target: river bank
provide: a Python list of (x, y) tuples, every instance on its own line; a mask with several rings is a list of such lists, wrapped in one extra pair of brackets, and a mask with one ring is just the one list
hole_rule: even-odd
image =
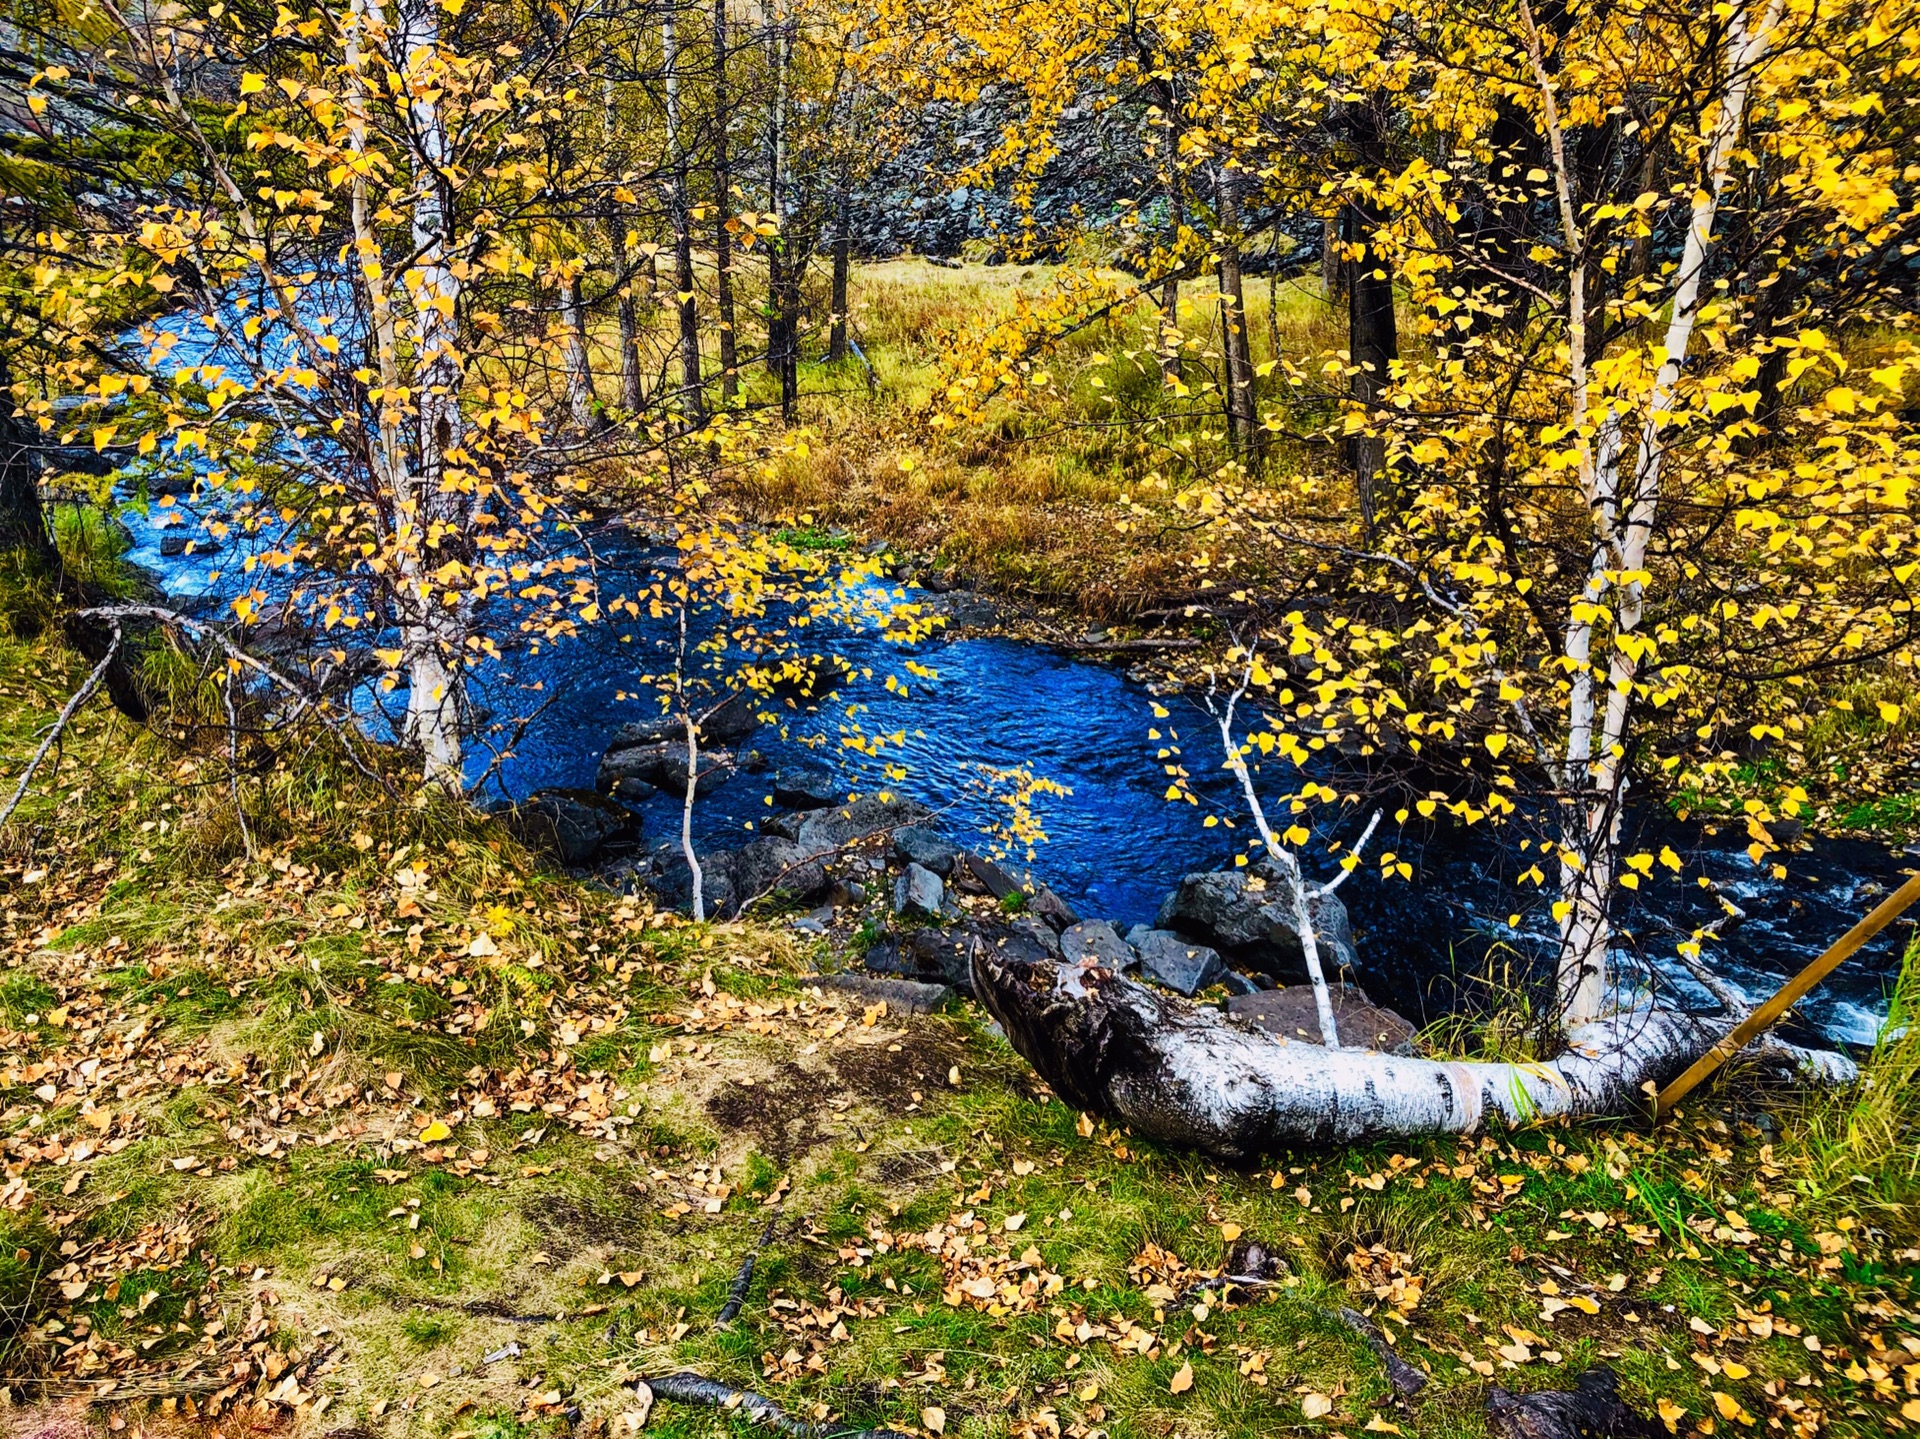
[[(260, 1424), (405, 1437), (557, 1435), (640, 1413), (634, 1377), (687, 1368), (770, 1394), (794, 1414), (952, 1435), (1324, 1432), (1486, 1433), (1492, 1390), (1567, 1386), (1590, 1363), (1613, 1368), (1631, 1405), (1690, 1434), (1779, 1420), (1785, 1433), (1873, 1434), (1899, 1406), (1913, 1262), (1903, 1167), (1864, 1147), (1867, 1125), (1729, 1080), (1653, 1141), (1623, 1130), (1551, 1128), (1466, 1141), (1289, 1154), (1233, 1171), (1108, 1130), (1065, 1109), (965, 1006), (927, 1013), (817, 986), (818, 941), (758, 921), (697, 927), (539, 867), (496, 823), (432, 804), (393, 806), (365, 779), (313, 755), (252, 795), (256, 857), (247, 859), (224, 786), (202, 786), (199, 765), (99, 709), (82, 714), (62, 767), (5, 833), (6, 1130), (4, 1382), (21, 1423)], [(0, 725), (15, 749), (71, 691), (74, 663), (57, 649), (0, 642)], [(1333, 1317), (1339, 1304), (1369, 1311), (1426, 1383), (1402, 1398), (1368, 1343)], [(1241, 1272), (1251, 1239), (1275, 1255), (1270, 1288), (1194, 1290), (1210, 1273)], [(723, 1422), (657, 1401), (648, 1428), (690, 1437)], [(714, 1327), (747, 1253), (758, 1251), (742, 1310)]]

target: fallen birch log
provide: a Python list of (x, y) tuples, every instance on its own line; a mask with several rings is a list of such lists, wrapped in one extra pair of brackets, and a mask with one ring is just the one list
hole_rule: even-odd
[[(972, 962), (976, 994), (1005, 1029), (1008, 1039), (1062, 1098), (1085, 1110), (1128, 1125), (1135, 1134), (1232, 1158), (1252, 1157), (1284, 1147), (1393, 1136), (1475, 1132), (1492, 1120), (1514, 1125), (1558, 1117), (1624, 1117), (1644, 1107), (1643, 1085), (1676, 1075), (1726, 1035), (1740, 1016), (1702, 1017), (1659, 1006), (1634, 1007), (1569, 1031), (1562, 1055), (1535, 1065), (1410, 1058), (1285, 1040), (1105, 970), (1014, 959), (977, 949)], [(1846, 1083), (1858, 1076), (1854, 1064), (1839, 1054), (1801, 1049), (1775, 1041), (1768, 1056), (1819, 1082)]]

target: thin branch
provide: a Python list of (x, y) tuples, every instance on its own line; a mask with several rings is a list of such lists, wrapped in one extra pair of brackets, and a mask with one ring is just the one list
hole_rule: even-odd
[(1324, 884), (1314, 887), (1309, 891), (1312, 898), (1333, 894), (1357, 867), (1365, 846), (1372, 836), (1382, 817), (1382, 811), (1375, 810), (1362, 834), (1352, 848), (1339, 874)]
[(4, 825), (20, 803), (41, 763), (60, 738), (76, 713), (96, 691), (118, 655), (122, 640), (121, 626), (116, 622), (113, 626), (113, 636), (107, 651), (83, 684), (68, 700), (25, 769), (4, 809), (0, 811), (0, 825)]

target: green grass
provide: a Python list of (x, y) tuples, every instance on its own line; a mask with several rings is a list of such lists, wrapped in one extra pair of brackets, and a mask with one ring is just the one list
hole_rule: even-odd
[[(173, 1069), (116, 1075), (106, 1101), (138, 1120), (125, 1147), (90, 1160), (74, 1196), (61, 1193), (72, 1167), (31, 1166), (32, 1208), (0, 1217), (0, 1363), (13, 1383), (53, 1362), (46, 1323), (76, 1324), (184, 1367), (214, 1321), (243, 1333), (259, 1284), (277, 1294), (265, 1343), (294, 1352), (322, 1328), (338, 1347), (326, 1427), (364, 1424), (393, 1439), (557, 1435), (565, 1408), (611, 1423), (633, 1406), (627, 1376), (687, 1367), (767, 1392), (798, 1415), (917, 1429), (930, 1405), (968, 1439), (1099, 1429), (1115, 1437), (1360, 1433), (1376, 1415), (1410, 1435), (1480, 1436), (1488, 1389), (1564, 1385), (1586, 1363), (1610, 1364), (1644, 1413), (1664, 1399), (1699, 1419), (1727, 1392), (1765, 1425), (1787, 1399), (1818, 1401), (1829, 1435), (1876, 1433), (1871, 1378), (1849, 1377), (1907, 1322), (1915, 1263), (1912, 1075), (1920, 1040), (1890, 1036), (1860, 1091), (1820, 1102), (1751, 1089), (1736, 1075), (1652, 1139), (1625, 1126), (1550, 1126), (1479, 1138), (1283, 1154), (1243, 1169), (1134, 1140), (1037, 1093), (1033, 1075), (970, 1007), (867, 1027), (852, 1000), (833, 1036), (785, 1016), (812, 961), (769, 929), (654, 924), (615, 897), (542, 873), (487, 821), (443, 807), (383, 807), (344, 769), (275, 776), (253, 793), (269, 854), (204, 866), (189, 835), (231, 797), (180, 772), (182, 754), (95, 712), (77, 727), (63, 776), (29, 801), (37, 848), (12, 857), (0, 1024), (64, 1007), (111, 1031), (141, 1016)], [(1150, 1292), (1135, 1266), (1156, 1247), (1201, 1272), (1226, 1263), (1231, 1225), (1285, 1262), (1276, 1286), (1198, 1315)], [(913, 1238), (965, 1217), (967, 1260), (1060, 1277), (1060, 1290), (997, 1312), (948, 1289), (966, 1276)], [(0, 730), (30, 734), (73, 665), (53, 650), (0, 640), (0, 692)], [(1410, 1406), (1395, 1402), (1374, 1354), (1333, 1316), (1341, 1304), (1372, 1310), (1434, 1382)], [(80, 1131), (80, 1103), (5, 1094), (8, 1138)], [(47, 1282), (67, 1245), (120, 1258), (117, 1291), (93, 1279), (77, 1301)], [(567, 1113), (589, 1081), (623, 1093), (612, 1129), (589, 1133)], [(673, 1436), (736, 1433), (735, 1420), (660, 1404), (650, 1427)], [(712, 1321), (771, 1218), (748, 1304), (728, 1330)], [(442, 1118), (468, 1167), (389, 1142)], [(63, 1056), (87, 1029), (36, 1023), (21, 1060)], [(194, 1248), (164, 1270), (137, 1247), (187, 1218)], [(703, 1027), (690, 1017), (732, 1001), (781, 1010), (777, 1020)], [(433, 896), (401, 894), (393, 877), (401, 851), (430, 864)], [(715, 1212), (680, 1195), (716, 1164), (730, 1187)], [(1597, 1306), (1542, 1318), (1545, 1282)], [(1714, 1379), (1693, 1353), (1735, 1358), (1750, 1376)], [(1764, 1340), (1740, 1325), (1763, 1302), (1783, 1328)], [(501, 937), (487, 963), (464, 957), (480, 925)], [(1498, 1352), (1513, 1329), (1536, 1336), (1516, 1368)], [(556, 1060), (563, 1019), (600, 1017)], [(481, 1083), (533, 1098), (478, 1111)], [(1127, 1325), (1151, 1334), (1145, 1353), (1111, 1343)], [(1895, 1002), (1903, 1018), (1917, 1002), (1911, 970)], [(1333, 1400), (1325, 1420), (1302, 1415), (1309, 1394)], [(564, 1092), (543, 1080), (572, 1063)], [(481, 1006), (486, 1022), (446, 1032)]]

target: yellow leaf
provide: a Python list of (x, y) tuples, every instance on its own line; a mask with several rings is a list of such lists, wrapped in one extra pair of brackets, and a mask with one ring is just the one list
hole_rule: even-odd
[(443, 1121), (435, 1120), (422, 1130), (419, 1137), (422, 1143), (436, 1143), (449, 1139), (452, 1132), (448, 1125)]
[(936, 1435), (944, 1433), (946, 1417), (942, 1408), (933, 1406), (929, 1406), (920, 1411), (923, 1424), (928, 1431)]
[(242, 96), (259, 93), (265, 89), (265, 79), (263, 75), (251, 72), (247, 72), (242, 75), (239, 89)]
[(1898, 723), (1901, 717), (1902, 712), (1900, 707), (1882, 699), (1877, 705), (1879, 714), (1885, 724), (1892, 725)]
[(1194, 1379), (1193, 1371), (1190, 1363), (1184, 1363), (1172, 1378), (1170, 1382), (1170, 1392), (1174, 1394), (1180, 1394), (1188, 1391), (1192, 1388)]
[(1306, 1419), (1315, 1419), (1323, 1417), (1333, 1410), (1333, 1402), (1328, 1396), (1316, 1392), (1305, 1395), (1301, 1401), (1301, 1412)]
[(1375, 1413), (1364, 1427), (1367, 1432), (1398, 1434), (1402, 1432), (1399, 1426), (1383, 1419), (1379, 1414)]
[(1241, 1227), (1237, 1223), (1227, 1222), (1221, 1226), (1222, 1239), (1229, 1243), (1238, 1239), (1243, 1232)]
[(1498, 758), (1507, 746), (1510, 737), (1503, 733), (1495, 733), (1487, 736), (1484, 742), (1487, 749), (1494, 757)]
[(1658, 1400), (1658, 1414), (1670, 1433), (1677, 1433), (1679, 1422), (1689, 1411), (1664, 1397)]

